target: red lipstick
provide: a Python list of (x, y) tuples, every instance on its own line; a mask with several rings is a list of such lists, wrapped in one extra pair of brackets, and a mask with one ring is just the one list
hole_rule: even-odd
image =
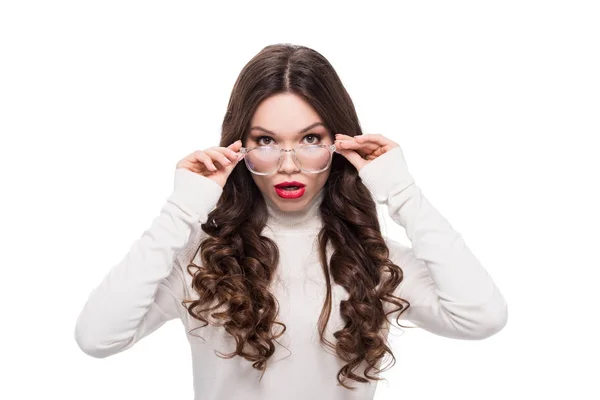
[(301, 197), (305, 191), (305, 185), (299, 182), (295, 181), (286, 181), (275, 185), (275, 190), (279, 197), (286, 199), (293, 199)]

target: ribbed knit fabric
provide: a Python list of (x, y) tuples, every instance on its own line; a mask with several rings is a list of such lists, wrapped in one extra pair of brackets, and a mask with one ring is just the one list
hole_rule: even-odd
[[(204, 234), (199, 225), (207, 220), (207, 215), (216, 205), (223, 189), (214, 181), (184, 169), (175, 170), (175, 187), (157, 217), (120, 262), (112, 267), (104, 279), (91, 293), (76, 322), (75, 339), (82, 350), (93, 357), (104, 358), (126, 350), (171, 319), (183, 322), (192, 353), (195, 399), (212, 400), (233, 399), (240, 400), (373, 399), (376, 382), (362, 383), (348, 381), (358, 389), (351, 392), (337, 384), (337, 373), (345, 363), (320, 345), (317, 326), (325, 295), (325, 279), (319, 260), (316, 236), (322, 223), (318, 210), (324, 192), (319, 193), (303, 211), (292, 213), (283, 212), (268, 201), (269, 221), (263, 234), (275, 240), (280, 252), (280, 260), (271, 289), (279, 304), (278, 319), (288, 328), (277, 344), (264, 376), (242, 357), (221, 358), (214, 353), (227, 354), (235, 350), (235, 341), (222, 328), (211, 325), (189, 332), (203, 324), (190, 316), (180, 302), (185, 298), (199, 298), (191, 288), (191, 278), (186, 269), (190, 260), (201, 266), (197, 245)], [(490, 276), (467, 246), (462, 237), (426, 199), (408, 171), (402, 149), (397, 147), (380, 156), (359, 171), (360, 178), (378, 203), (386, 206), (391, 219), (405, 228), (411, 248), (386, 237), (391, 260), (403, 269), (404, 279), (395, 293), (412, 304), (401, 318), (425, 330), (448, 338), (473, 340), (486, 338), (500, 331), (508, 321), (507, 303)], [(326, 331), (326, 338), (335, 343), (333, 333), (345, 325), (340, 316), (339, 303), (349, 297), (347, 291), (334, 283), (332, 289), (333, 310)], [(334, 249), (327, 248), (328, 261)], [(356, 373), (362, 376), (365, 363)]]
[(322, 225), (322, 220), (318, 210), (323, 198), (323, 189), (322, 188), (307, 205), (304, 209), (292, 212), (280, 210), (267, 196), (263, 196), (269, 212), (269, 218), (266, 226), (271, 230), (276, 232), (297, 233), (303, 233), (320, 229)]

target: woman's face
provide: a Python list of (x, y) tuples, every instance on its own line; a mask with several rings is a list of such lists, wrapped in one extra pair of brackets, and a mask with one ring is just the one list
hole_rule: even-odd
[[(291, 149), (300, 144), (323, 144), (330, 145), (334, 143), (333, 134), (322, 125), (314, 125), (323, 122), (315, 110), (299, 96), (289, 93), (282, 93), (269, 97), (260, 103), (251, 121), (250, 130), (243, 145), (248, 148), (277, 145), (284, 149)], [(255, 183), (265, 197), (269, 199), (282, 211), (298, 211), (304, 208), (324, 186), (329, 176), (331, 165), (325, 171), (318, 173), (310, 173), (302, 171), (294, 162), (292, 152), (284, 152), (284, 157), (280, 169), (271, 175), (261, 175), (251, 174)], [(304, 194), (297, 198), (289, 198), (281, 197), (274, 186), (285, 181), (296, 181), (305, 185)], [(311, 126), (308, 130), (301, 132)], [(263, 130), (273, 132), (268, 133)]]

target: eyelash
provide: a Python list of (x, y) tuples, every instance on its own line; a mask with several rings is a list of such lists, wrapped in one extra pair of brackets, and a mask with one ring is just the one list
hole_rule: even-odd
[[(322, 140), (322, 135), (318, 134), (315, 134), (311, 133), (304, 136), (303, 139), (309, 136), (313, 136), (317, 138), (319, 142)], [(272, 140), (274, 139), (270, 136), (264, 136), (264, 135), (256, 138), (256, 143), (260, 145), (260, 140), (261, 142), (262, 138), (268, 138)], [(317, 144), (315, 143), (309, 143), (312, 144)]]

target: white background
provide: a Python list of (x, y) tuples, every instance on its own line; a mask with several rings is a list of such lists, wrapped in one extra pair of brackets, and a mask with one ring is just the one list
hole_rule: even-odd
[[(598, 349), (599, 207), (600, 15), (594, 1), (462, 1), (378, 2), (238, 2), (217, 6), (212, 2), (102, 1), (4, 1), (0, 7), (0, 123), (2, 283), (2, 379), (0, 399), (193, 399), (190, 350), (180, 321), (171, 321), (127, 351), (105, 359), (90, 358), (78, 348), (73, 335), (76, 318), (89, 294), (152, 221), (171, 192), (175, 162), (192, 151), (218, 145), (221, 123), (232, 86), (243, 66), (266, 45), (285, 42), (304, 45), (319, 51), (333, 64), (354, 101), (364, 133), (381, 133), (402, 145), (411, 172), (426, 197), (460, 233), (494, 279), (509, 303), (509, 322), (499, 334), (482, 341), (452, 340), (414, 329), (392, 341), (397, 363), (379, 384), (375, 399), (462, 399), (597, 398)], [(384, 233), (402, 239), (403, 229), (387, 218)]]

